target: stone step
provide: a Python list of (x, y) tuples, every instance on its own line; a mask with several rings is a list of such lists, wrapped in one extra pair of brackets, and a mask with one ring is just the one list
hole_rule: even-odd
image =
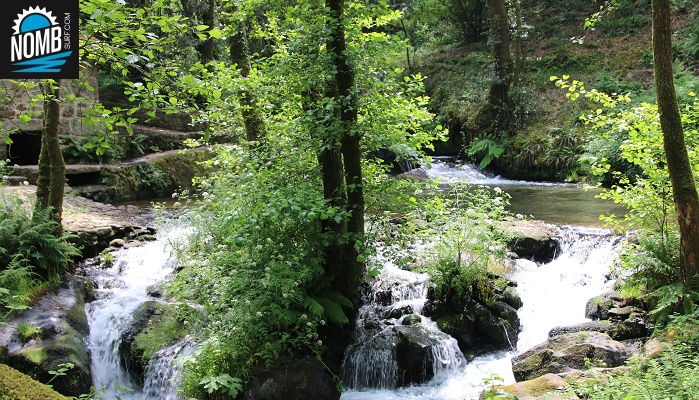
[(8, 176), (6, 177), (8, 182), (12, 185), (20, 185), (25, 183), (23, 182), (28, 182), (28, 178), (26, 176), (12, 175), (13, 176)]

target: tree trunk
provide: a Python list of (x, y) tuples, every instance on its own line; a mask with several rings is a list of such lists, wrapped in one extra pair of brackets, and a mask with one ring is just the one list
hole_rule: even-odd
[[(263, 118), (261, 114), (254, 94), (247, 88), (238, 90), (237, 95), (241, 108), (241, 112), (245, 128), (246, 140), (249, 142), (258, 142), (264, 139), (265, 135), (265, 127)], [(247, 41), (247, 34), (244, 23), (238, 23), (238, 30), (229, 36), (229, 48), (231, 63), (236, 65), (242, 77), (247, 78), (251, 70), (251, 66)]]
[(348, 299), (354, 299), (365, 269), (364, 263), (359, 258), (359, 250), (363, 244), (364, 230), (364, 202), (361, 160), (360, 135), (356, 132), (357, 112), (354, 90), (354, 74), (348, 60), (343, 19), (344, 0), (326, 0), (326, 6), (329, 10), (330, 16), (327, 27), (329, 39), (326, 45), (336, 71), (334, 80), (337, 90), (337, 103), (340, 107), (339, 132), (344, 169), (345, 188), (347, 192), (347, 207), (350, 214), (347, 224), (348, 241), (343, 252), (342, 269), (335, 278), (335, 287)]
[(489, 88), (488, 101), (490, 109), (490, 118), (497, 123), (495, 127), (502, 131), (508, 131), (510, 123), (511, 105), (509, 94), (509, 90), (512, 79), (512, 63), (510, 51), (509, 22), (506, 4), (505, 0), (488, 0), (488, 9), (491, 26), (491, 37), (493, 44), (494, 70), (495, 77)]
[[(215, 53), (215, 43), (214, 38), (210, 37), (198, 46), (198, 50), (200, 55), (201, 60), (200, 61), (205, 64), (216, 60)], [(208, 26), (210, 30), (215, 28), (215, 16), (216, 0), (208, 0), (208, 8), (204, 12), (202, 16), (202, 23)]]
[(666, 0), (652, 0), (653, 20), (653, 52), (656, 93), (661, 127), (668, 168), (675, 204), (678, 214), (678, 219), (684, 265), (680, 275), (686, 284), (699, 272), (699, 198), (685, 143), (682, 123), (673, 80), (672, 65), (670, 1)]
[(52, 218), (61, 224), (65, 183), (65, 165), (58, 136), (58, 128), (60, 120), (60, 113), (59, 94), (61, 81), (59, 80), (54, 83), (48, 82), (43, 82), (45, 95), (44, 106), (44, 117), (41, 150), (39, 161), (39, 178), (37, 182), (37, 197), (36, 208), (51, 208)]

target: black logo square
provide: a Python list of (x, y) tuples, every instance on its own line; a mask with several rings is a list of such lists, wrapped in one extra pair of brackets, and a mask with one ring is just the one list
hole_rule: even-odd
[(79, 0), (63, 0), (59, 2), (51, 0), (15, 0), (5, 4), (5, 10), (0, 16), (0, 78), (9, 79), (79, 79)]

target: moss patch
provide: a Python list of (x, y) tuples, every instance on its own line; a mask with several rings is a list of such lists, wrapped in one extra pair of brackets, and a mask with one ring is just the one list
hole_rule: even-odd
[(137, 347), (143, 352), (142, 356), (146, 364), (151, 357), (158, 351), (164, 348), (187, 335), (190, 331), (189, 324), (193, 321), (197, 319), (197, 313), (194, 309), (184, 304), (179, 305), (159, 305), (150, 320), (148, 325), (142, 332), (137, 335), (135, 339)]
[(46, 349), (42, 347), (43, 348), (30, 348), (22, 351), (21, 353), (23, 357), (35, 364), (38, 365), (42, 364), (48, 357)]
[(16, 370), (4, 364), (0, 364), (0, 400), (59, 400), (70, 399), (49, 388), (43, 384)]

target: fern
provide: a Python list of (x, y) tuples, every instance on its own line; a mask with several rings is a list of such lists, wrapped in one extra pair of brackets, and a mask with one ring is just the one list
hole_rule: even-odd
[(498, 141), (492, 135), (488, 135), (471, 143), (469, 147), (468, 154), (471, 158), (482, 152), (484, 155), (480, 162), (479, 167), (482, 169), (488, 166), (493, 161), (501, 156), (504, 152), (506, 148), (506, 144)]
[(325, 318), (332, 323), (343, 325), (349, 322), (347, 315), (343, 312), (343, 307), (352, 309), (353, 305), (351, 301), (338, 292), (334, 291), (328, 291), (322, 293), (316, 297), (305, 295), (303, 301), (303, 306), (308, 312), (317, 317)]

